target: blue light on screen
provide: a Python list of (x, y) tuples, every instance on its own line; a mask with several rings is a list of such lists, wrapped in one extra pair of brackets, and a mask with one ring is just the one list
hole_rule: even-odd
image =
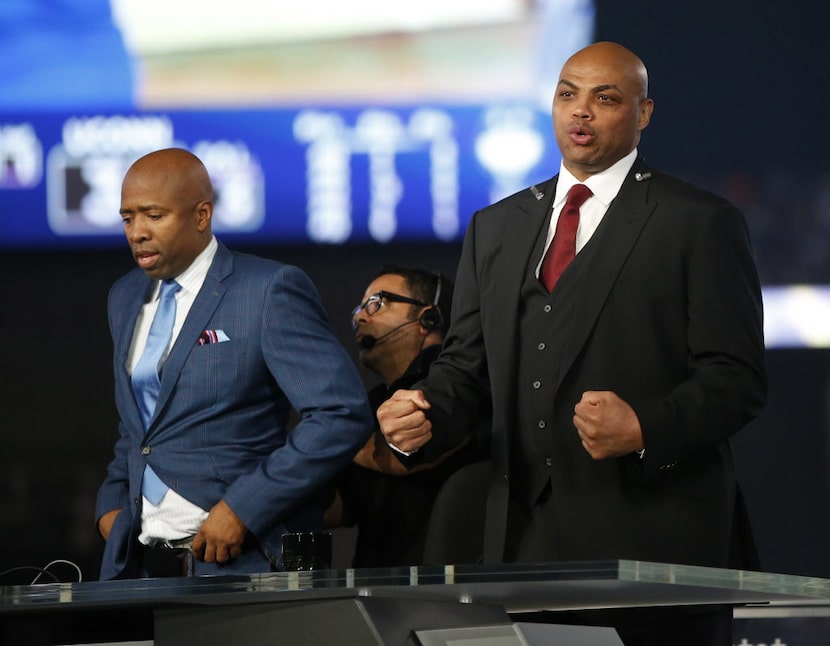
[[(311, 0), (286, 14), (286, 3), (240, 0), (230, 13), (225, 4), (206, 1), (53, 0), (39, 3), (7, 0), (0, 5), (0, 47), (15, 55), (0, 56), (0, 248), (121, 245), (120, 184), (127, 167), (142, 154), (169, 146), (188, 148), (204, 160), (216, 187), (214, 230), (239, 242), (291, 244), (459, 240), (474, 210), (555, 174), (560, 160), (550, 129), (549, 107), (552, 79), (566, 56), (589, 41), (594, 17), (592, 0), (459, 0), (455, 3), (430, 0), (396, 11), (374, 0), (355, 0), (344, 17), (339, 1)], [(199, 15), (198, 30), (186, 17)]]
[(174, 146), (190, 149), (204, 161), (216, 188), (214, 230), (247, 242), (312, 243), (388, 242), (395, 240), (447, 241), (460, 239), (473, 211), (552, 174), (560, 161), (550, 132), (548, 115), (531, 105), (514, 104), (493, 106), (367, 107), (113, 113), (54, 113), (0, 118), (0, 194), (7, 217), (0, 218), (1, 246), (122, 245), (119, 205), (121, 180), (129, 164), (148, 151)]

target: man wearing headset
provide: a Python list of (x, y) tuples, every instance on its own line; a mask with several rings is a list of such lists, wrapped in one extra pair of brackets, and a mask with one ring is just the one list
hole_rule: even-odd
[[(353, 562), (353, 567), (379, 567), (415, 565), (423, 562), (425, 537), (434, 500), (445, 480), (462, 465), (477, 458), (476, 446), (468, 445), (436, 466), (413, 473), (407, 472), (391, 454), (388, 446), (377, 431), (337, 480), (335, 500), (327, 513), (327, 526), (354, 525), (358, 531)], [(380, 377), (382, 382), (368, 392), (370, 405), (376, 408), (397, 389), (407, 388), (427, 374), (430, 365), (440, 352), (450, 311), (453, 283), (440, 274), (422, 269), (387, 265), (375, 272), (358, 307), (351, 314), (361, 364)], [(383, 474), (380, 470), (397, 472), (401, 475)]]

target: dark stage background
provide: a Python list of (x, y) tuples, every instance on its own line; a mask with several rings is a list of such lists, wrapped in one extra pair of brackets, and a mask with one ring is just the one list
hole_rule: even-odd
[[(714, 2), (674, 3), (642, 0), (598, 2), (596, 40), (618, 40), (638, 53), (648, 64), (656, 112), (640, 148), (651, 163), (727, 195), (744, 209), (752, 232), (763, 282), (767, 285), (799, 283), (830, 284), (830, 259), (826, 253), (830, 212), (830, 182), (827, 67), (830, 54), (825, 33), (830, 13), (824, 2)], [(102, 542), (93, 525), (94, 496), (111, 455), (117, 421), (112, 398), (111, 347), (106, 321), (106, 296), (110, 283), (133, 266), (125, 245), (122, 249), (81, 248), (70, 251), (8, 250), (0, 252), (0, 273), (3, 277), (0, 362), (4, 368), (0, 398), (3, 445), (0, 451), (0, 571), (23, 566), (42, 567), (57, 558), (79, 564), (86, 579), (96, 578)], [(765, 570), (830, 577), (830, 515), (828, 399), (830, 353), (825, 349), (778, 349), (769, 351), (770, 397), (765, 412), (734, 439), (736, 460)], [(459, 257), (460, 243), (298, 247), (260, 246), (243, 249), (303, 267), (315, 282), (338, 335), (353, 353), (347, 315), (361, 296), (369, 273), (385, 262), (428, 266), (452, 275)], [(0, 204), (0, 218), (24, 218), (27, 214), (6, 212)], [(806, 189), (795, 199), (788, 193), (795, 184)]]

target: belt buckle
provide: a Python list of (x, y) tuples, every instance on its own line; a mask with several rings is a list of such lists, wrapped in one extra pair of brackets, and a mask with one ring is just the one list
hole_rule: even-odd
[(163, 547), (171, 549), (185, 549), (189, 550), (191, 549), (194, 537), (189, 535), (188, 537), (180, 539), (166, 540), (160, 543)]
[(194, 576), (194, 561), (192, 549), (193, 537), (190, 536), (186, 538), (166, 541), (164, 545), (169, 549), (176, 551), (182, 562), (182, 575), (186, 577), (190, 577)]

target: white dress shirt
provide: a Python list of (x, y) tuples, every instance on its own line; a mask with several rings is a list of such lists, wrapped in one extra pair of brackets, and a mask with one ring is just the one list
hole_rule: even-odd
[[(586, 181), (580, 183), (561, 162), (553, 205), (553, 211), (544, 248), (546, 252), (553, 239), (559, 216), (564, 206), (568, 192), (574, 184), (582, 183), (592, 191), (593, 195), (586, 200), (581, 207), (576, 239), (576, 254), (584, 247), (596, 231), (611, 203), (618, 193), (637, 157), (637, 148), (604, 171), (590, 176)], [(538, 277), (544, 255), (544, 251), (536, 267), (536, 276)]]
[[(167, 541), (179, 540), (195, 535), (208, 513), (170, 489), (156, 507), (144, 497), (142, 509), (142, 530), (139, 536), (139, 541), (149, 545)], [(164, 363), (183, 326), (192, 305), (203, 284), (218, 247), (216, 239), (212, 238), (208, 245), (185, 271), (174, 279), (182, 286), (176, 294), (176, 317), (170, 343), (163, 353), (160, 365)], [(127, 361), (128, 370), (131, 375), (143, 351), (151, 324), (158, 307), (160, 286), (157, 282), (152, 298), (142, 308), (137, 319), (132, 342)], [(194, 346), (197, 339), (193, 339)]]

